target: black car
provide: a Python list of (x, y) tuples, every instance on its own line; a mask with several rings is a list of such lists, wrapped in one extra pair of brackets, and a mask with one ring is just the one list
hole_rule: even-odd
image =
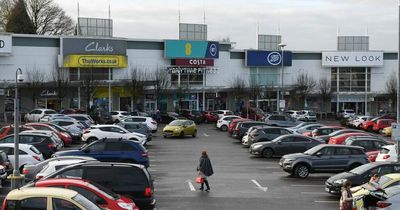
[(169, 124), (171, 122), (175, 120), (184, 119), (188, 119), (174, 112), (169, 112), (167, 113), (162, 113), (161, 116), (161, 123)]
[(201, 111), (195, 110), (182, 110), (181, 113), (182, 116), (188, 119), (193, 121), (197, 124), (199, 124), (203, 122), (204, 122), (204, 120), (203, 113)]
[[(40, 133), (21, 133), (19, 134), (20, 140), (19, 138), (19, 143), (24, 144), (34, 145), (43, 155), (46, 159), (51, 157), (58, 150), (57, 147), (57, 143), (53, 140), (51, 135), (44, 134)], [(13, 134), (7, 136), (0, 140), (0, 143), (14, 143), (15, 138)]]
[(119, 122), (119, 123), (115, 125), (117, 125), (124, 128), (129, 131), (132, 132), (140, 133), (141, 134), (146, 135), (147, 139), (147, 143), (148, 142), (152, 140), (152, 131), (145, 123), (131, 122)]
[(264, 125), (266, 126), (267, 124), (263, 122), (253, 121), (247, 121), (243, 122), (239, 122), (236, 127), (233, 131), (232, 137), (236, 138), (237, 139), (241, 140), (246, 133), (249, 129), (251, 127), (256, 126), (260, 126)]
[(81, 142), (82, 134), (83, 133), (77, 132), (72, 132), (61, 126), (56, 124), (48, 123), (47, 124), (55, 129), (59, 132), (64, 132), (70, 135), (72, 139), (72, 143), (79, 143)]
[(149, 173), (145, 167), (141, 165), (125, 163), (114, 163), (100, 162), (94, 161), (96, 162), (79, 163), (62, 168), (47, 176), (41, 179), (59, 178), (66, 177), (70, 178), (74, 177), (92, 181), (97, 183), (109, 189), (118, 194), (124, 195), (130, 198), (138, 205), (140, 209), (148, 210), (154, 208), (156, 203), (154, 196), (154, 190), (153, 181)]
[(307, 178), (310, 173), (334, 173), (341, 172), (352, 169), (369, 162), (368, 158), (363, 148), (354, 146), (341, 145), (329, 144), (320, 144), (308, 150), (303, 153), (297, 153), (285, 155), (282, 157), (279, 163), (280, 167), (285, 171), (300, 178)]
[(252, 130), (252, 131), (248, 136), (248, 145), (250, 146), (255, 143), (260, 142), (272, 141), (274, 139), (278, 137), (284, 135), (290, 134), (294, 133), (290, 130), (283, 128), (278, 127), (274, 127), (266, 126), (268, 127), (263, 127)]
[(250, 154), (267, 158), (270, 158), (274, 156), (280, 156), (293, 153), (299, 153), (304, 152), (309, 149), (313, 147), (322, 143), (319, 141), (309, 137), (297, 134), (287, 134), (289, 135), (284, 135), (274, 139), (274, 140), (266, 142), (261, 142), (252, 144), (249, 150)]
[(325, 183), (325, 191), (331, 194), (338, 195), (340, 194), (343, 183), (347, 180), (351, 181), (353, 186), (358, 186), (368, 182), (373, 175), (376, 174), (380, 176), (391, 173), (400, 173), (400, 163), (394, 162), (374, 162), (370, 163), (357, 167), (350, 171), (337, 174), (330, 177)]

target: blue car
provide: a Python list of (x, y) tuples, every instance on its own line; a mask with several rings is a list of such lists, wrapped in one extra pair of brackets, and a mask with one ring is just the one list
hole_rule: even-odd
[(129, 140), (115, 139), (105, 139), (101, 140), (98, 140), (89, 144), (85, 145), (78, 150), (73, 150), (58, 152), (53, 155), (54, 157), (65, 156), (86, 156), (91, 157), (103, 162), (122, 162), (139, 164), (149, 167), (149, 162), (147, 150), (140, 144), (134, 141)]

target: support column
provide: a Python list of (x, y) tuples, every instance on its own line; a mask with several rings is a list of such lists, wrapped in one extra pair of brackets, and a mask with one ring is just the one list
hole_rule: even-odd
[(367, 86), (368, 88), (368, 67), (365, 67), (365, 115), (368, 115), (368, 94), (367, 90), (368, 92)]
[(336, 70), (337, 74), (336, 72), (337, 80), (337, 91), (336, 89), (337, 93), (337, 104), (336, 113), (339, 113), (339, 94), (340, 96), (339, 92), (340, 88), (339, 90), (339, 83), (340, 85), (339, 80), (339, 68), (338, 66)]
[(109, 112), (111, 112), (113, 107), (112, 98), (112, 94), (111, 81), (112, 83), (111, 76), (111, 68), (107, 69), (109, 70), (108, 73), (109, 74), (108, 77), (109, 75), (108, 80), (108, 96), (109, 98), (108, 97), (109, 103)]

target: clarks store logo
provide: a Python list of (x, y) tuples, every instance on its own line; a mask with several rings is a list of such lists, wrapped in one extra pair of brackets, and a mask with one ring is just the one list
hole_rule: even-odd
[(107, 42), (105, 46), (103, 46), (98, 42), (92, 41), (94, 42), (90, 42), (87, 46), (86, 44), (85, 51), (88, 52), (106, 52), (110, 53), (114, 52), (114, 48), (108, 43)]

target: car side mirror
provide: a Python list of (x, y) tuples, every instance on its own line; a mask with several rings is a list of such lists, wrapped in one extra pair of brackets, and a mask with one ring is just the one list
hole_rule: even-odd
[(315, 155), (315, 156), (320, 157), (324, 154), (321, 152), (317, 152)]
[(282, 144), (282, 142), (281, 141), (277, 141), (278, 144)]

